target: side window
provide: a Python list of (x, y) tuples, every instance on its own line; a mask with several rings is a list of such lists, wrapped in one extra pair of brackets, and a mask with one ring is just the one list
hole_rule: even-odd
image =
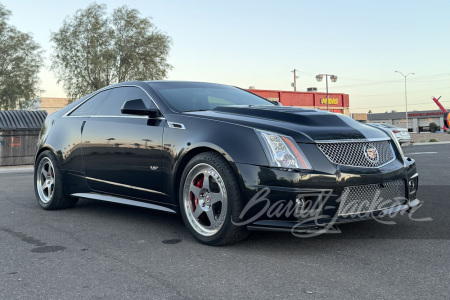
[(109, 93), (109, 90), (107, 90), (99, 93), (88, 100), (86, 101), (74, 111), (69, 115), (72, 116), (89, 116), (95, 114), (96, 111), (99, 106), (103, 101)]
[(123, 116), (120, 110), (123, 105), (125, 101), (139, 99), (143, 100), (147, 108), (157, 108), (146, 93), (139, 88), (135, 87), (119, 87), (117, 88), (111, 89), (105, 100), (101, 104), (96, 114), (98, 115), (119, 116)]

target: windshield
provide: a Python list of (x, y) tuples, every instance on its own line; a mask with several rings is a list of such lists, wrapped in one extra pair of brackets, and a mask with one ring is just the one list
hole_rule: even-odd
[(210, 110), (218, 106), (244, 105), (257, 106), (275, 106), (274, 104), (265, 99), (240, 89), (234, 87), (223, 85), (207, 83), (175, 82), (148, 82), (151, 87), (175, 110), (179, 112)]
[(383, 123), (367, 123), (368, 125), (379, 126), (377, 127), (393, 128), (399, 128), (397, 127), (389, 124)]
[(388, 124), (383, 124), (384, 127), (389, 128), (398, 128), (398, 127)]

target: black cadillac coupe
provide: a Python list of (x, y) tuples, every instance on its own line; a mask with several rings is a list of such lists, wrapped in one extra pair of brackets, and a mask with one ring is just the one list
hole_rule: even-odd
[(421, 203), (416, 197), (418, 177), (414, 160), (405, 157), (397, 141), (389, 131), (361, 124), (344, 115), (318, 110), (282, 106), (238, 88), (219, 84), (188, 82), (148, 81), (144, 82), (126, 82), (106, 87), (76, 101), (59, 111), (47, 117), (40, 134), (35, 163), (34, 183), (37, 200), (41, 207), (48, 210), (72, 207), (82, 198), (132, 205), (180, 214), (190, 232), (201, 242), (212, 245), (218, 245), (236, 242), (246, 237), (249, 230), (291, 231), (295, 233), (330, 231), (339, 223), (389, 216), (414, 209)]

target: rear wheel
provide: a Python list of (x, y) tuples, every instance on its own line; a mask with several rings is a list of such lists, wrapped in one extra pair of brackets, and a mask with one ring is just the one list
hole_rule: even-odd
[(35, 188), (35, 194), (38, 202), (41, 207), (47, 210), (67, 208), (72, 207), (76, 204), (78, 199), (69, 196), (64, 193), (61, 173), (56, 159), (54, 155), (51, 151), (47, 150), (40, 154), (35, 164), (34, 176)]
[(233, 225), (231, 219), (237, 220), (242, 208), (242, 198), (239, 186), (235, 175), (230, 165), (220, 154), (213, 152), (205, 152), (194, 157), (187, 165), (182, 176), (180, 186), (180, 208), (184, 223), (190, 231), (200, 242), (211, 245), (222, 245), (236, 242), (245, 238), (248, 234), (246, 228)]

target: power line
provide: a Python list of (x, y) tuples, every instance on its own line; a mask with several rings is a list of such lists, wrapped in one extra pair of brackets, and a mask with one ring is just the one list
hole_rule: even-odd
[[(363, 83), (347, 85), (343, 85), (343, 86), (336, 85), (337, 88), (358, 87), (362, 87), (380, 85), (398, 83), (402, 82), (404, 81), (400, 79), (398, 80), (389, 80), (379, 81), (371, 80), (357, 79), (345, 77), (339, 77), (343, 80), (358, 81), (368, 81), (364, 83)], [(441, 74), (437, 74), (424, 76), (419, 76), (412, 79), (410, 80), (415, 82), (419, 82), (421, 81), (417, 79), (438, 78), (440, 78), (450, 76), (450, 73), (445, 73)], [(301, 74), (308, 75), (313, 75), (312, 73), (306, 72), (300, 72)], [(441, 79), (443, 80), (435, 80), (438, 81), (445, 81), (445, 79)], [(432, 83), (432, 80), (427, 81)]]
[[(351, 97), (352, 99), (357, 98), (363, 98), (367, 97), (382, 96), (392, 95), (403, 94), (400, 92), (397, 92), (393, 93), (375, 94), (370, 94), (357, 96), (353, 96)], [(446, 86), (448, 87), (438, 87), (431, 89), (413, 90), (409, 92), (416, 92), (431, 91), (435, 91), (438, 89), (449, 89), (450, 87)]]
[[(364, 83), (351, 85), (340, 86), (336, 86), (339, 88), (343, 88), (354, 87), (352, 88), (359, 87), (363, 87), (381, 85), (389, 84), (400, 83), (404, 81), (400, 79), (401, 80), (391, 80), (368, 83)], [(431, 82), (444, 81), (448, 81), (444, 79), (432, 80), (427, 80), (425, 81), (417, 80), (417, 78), (425, 78), (423, 77), (416, 77), (413, 81), (412, 79), (409, 81), (414, 82)], [(444, 77), (445, 76), (441, 76), (440, 78)]]
[[(355, 109), (369, 109), (380, 108), (391, 107), (395, 107), (404, 106), (401, 104), (399, 105), (388, 105), (384, 106), (370, 107), (355, 108), (351, 108), (352, 110)], [(433, 104), (435, 103), (426, 102), (422, 102), (424, 103), (419, 103), (410, 104), (408, 105), (412, 106), (427, 104)], [(441, 103), (450, 103), (449, 101), (441, 101)]]

